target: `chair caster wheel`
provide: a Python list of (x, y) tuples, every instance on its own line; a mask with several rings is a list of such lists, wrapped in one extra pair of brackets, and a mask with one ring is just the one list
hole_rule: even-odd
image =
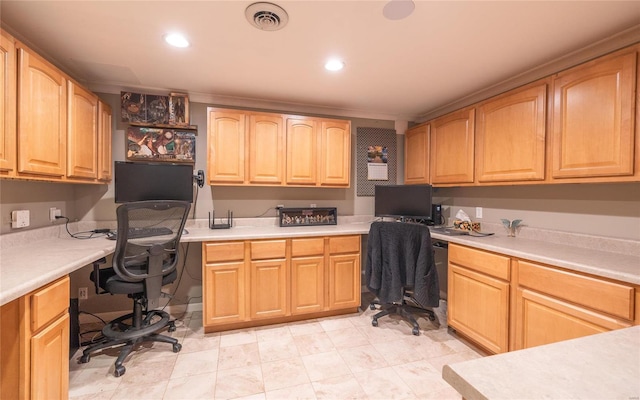
[(419, 332), (420, 333), (418, 328), (414, 327), (412, 330), (413, 335), (418, 336), (419, 336)]
[(374, 304), (370, 304), (369, 306), (370, 310), (375, 310), (376, 308)]
[(378, 321), (376, 320), (372, 320), (372, 326), (377, 327), (378, 325)]
[(176, 331), (176, 328), (174, 324), (171, 324), (168, 329), (168, 332), (172, 332)]
[(86, 355), (82, 355), (80, 358), (78, 363), (80, 364), (87, 363), (90, 361), (90, 355), (88, 354)]
[(114, 375), (115, 377), (119, 377), (123, 375), (126, 371), (126, 368), (123, 366), (118, 366), (116, 367), (115, 368)]
[(179, 343), (177, 343), (173, 345), (173, 352), (176, 353), (180, 351), (182, 347), (183, 346)]
[(429, 321), (435, 321), (436, 318), (434, 317), (436, 316), (430, 315), (428, 317)]

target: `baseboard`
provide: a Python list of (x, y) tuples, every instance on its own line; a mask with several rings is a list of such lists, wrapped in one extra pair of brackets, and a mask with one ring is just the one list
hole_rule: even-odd
[[(120, 311), (116, 311), (101, 313), (88, 314), (84, 312), (80, 311), (79, 316), (79, 325), (91, 323), (102, 322), (95, 317), (98, 317), (105, 321), (111, 321), (131, 311), (132, 310), (122, 310)], [(179, 318), (186, 312), (193, 312), (202, 311), (202, 303), (191, 303), (187, 304), (170, 305), (164, 308), (164, 311), (168, 312), (173, 318)]]

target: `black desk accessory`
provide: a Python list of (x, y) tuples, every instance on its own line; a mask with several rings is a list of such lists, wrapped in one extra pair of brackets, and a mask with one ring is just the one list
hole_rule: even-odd
[(212, 229), (228, 229), (232, 227), (233, 219), (233, 212), (229, 210), (227, 212), (227, 222), (225, 223), (220, 223), (216, 224), (215, 221), (215, 210), (209, 213), (209, 228)]

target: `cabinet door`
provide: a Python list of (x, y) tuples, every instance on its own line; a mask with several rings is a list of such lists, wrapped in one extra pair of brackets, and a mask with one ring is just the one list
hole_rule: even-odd
[(350, 122), (346, 121), (322, 121), (321, 124), (320, 167), (320, 185), (325, 186), (331, 186), (348, 187), (350, 183), (351, 137), (350, 126)]
[(636, 51), (630, 53), (604, 58), (567, 71), (558, 75), (554, 80), (552, 160), (552, 177), (559, 178), (613, 176), (633, 175), (634, 137), (634, 119), (636, 72)]
[(64, 315), (40, 332), (32, 337), (31, 342), (31, 399), (68, 399), (69, 371), (69, 314)]
[(3, 31), (0, 31), (0, 60), (1, 64), (0, 69), (0, 176), (15, 171), (16, 165), (16, 103), (17, 99), (16, 84), (17, 77), (16, 64), (16, 51), (14, 39)]
[(21, 44), (18, 44), (18, 124), (19, 128), (18, 137), (18, 172), (22, 173), (60, 177), (64, 176), (66, 172), (67, 112), (66, 78), (63, 73)]
[(206, 264), (203, 270), (204, 278), (203, 292), (204, 310), (204, 326), (236, 322), (240, 322), (245, 321), (245, 263), (243, 262), (236, 262), (212, 264)]
[(429, 148), (430, 124), (424, 124), (412, 128), (406, 131), (405, 136), (405, 184), (429, 184)]
[(324, 299), (324, 257), (304, 257), (291, 259), (291, 314), (300, 314), (323, 311), (325, 302)]
[(98, 152), (98, 99), (96, 95), (78, 85), (74, 82), (68, 80), (68, 121), (67, 176), (73, 178), (97, 178)]
[(573, 304), (526, 289), (518, 288), (516, 296), (515, 350), (537, 346), (627, 327), (632, 325), (589, 310)]
[(450, 262), (448, 273), (449, 282), (448, 287), (448, 298), (447, 321), (449, 325), (493, 353), (500, 353), (508, 351), (509, 287), (509, 283), (458, 266)]
[(431, 127), (431, 157), (430, 162), (431, 182), (435, 184), (440, 183), (471, 183), (474, 179), (474, 124), (475, 108), (455, 112), (434, 120)]
[(360, 259), (359, 254), (347, 254), (343, 255), (331, 255), (329, 258), (329, 280), (328, 284), (329, 290), (329, 299), (328, 308), (331, 310), (359, 307), (361, 290), (360, 283)]
[(245, 114), (240, 112), (235, 112), (231, 110), (210, 110), (208, 116), (208, 170), (209, 182), (213, 184), (241, 184), (245, 182)]
[(99, 100), (98, 107), (99, 120), (98, 133), (98, 179), (102, 181), (111, 181), (112, 177), (112, 111), (109, 105)]
[(249, 179), (250, 183), (280, 184), (283, 182), (284, 170), (284, 125), (282, 116), (258, 114), (250, 114), (249, 119)]
[(546, 119), (545, 119), (547, 83), (545, 83), (513, 92), (478, 106), (476, 138), (476, 151), (475, 155), (477, 180), (482, 182), (544, 180)]
[(312, 119), (288, 119), (287, 122), (287, 184), (294, 185), (315, 185), (317, 181), (317, 161), (318, 145), (317, 122)]
[(251, 261), (251, 319), (258, 319), (283, 316), (288, 315), (288, 300), (289, 294), (287, 272), (287, 262), (283, 259), (278, 260)]

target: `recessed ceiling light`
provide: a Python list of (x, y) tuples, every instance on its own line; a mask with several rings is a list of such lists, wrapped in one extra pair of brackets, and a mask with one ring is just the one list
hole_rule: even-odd
[(175, 47), (184, 48), (189, 46), (190, 44), (188, 40), (186, 39), (184, 35), (177, 33), (170, 33), (172, 34), (167, 34), (165, 37), (165, 41), (169, 44)]
[(415, 8), (414, 1), (410, 0), (391, 0), (384, 6), (383, 10), (383, 14), (387, 19), (394, 20), (398, 20), (403, 19), (407, 17), (412, 14)]
[(329, 70), (330, 71), (338, 71), (344, 68), (345, 64), (343, 61), (336, 59), (331, 59), (325, 63), (325, 69)]

